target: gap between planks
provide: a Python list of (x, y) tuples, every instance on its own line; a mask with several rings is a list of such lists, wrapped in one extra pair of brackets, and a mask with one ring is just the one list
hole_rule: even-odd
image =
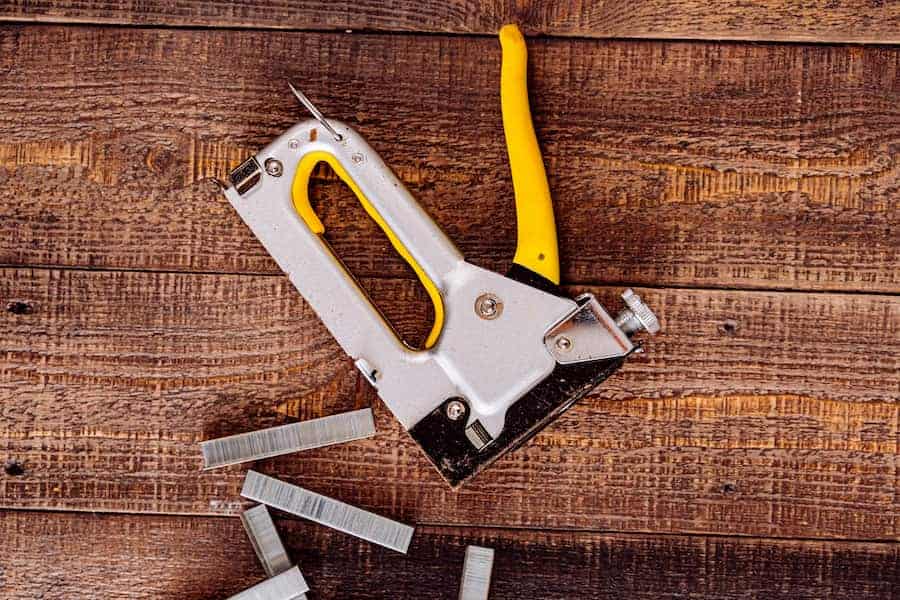
[[(807, 289), (799, 288), (750, 286), (746, 287), (703, 285), (680, 285), (676, 284), (656, 285), (624, 281), (576, 280), (559, 282), (562, 287), (587, 287), (626, 288), (631, 287), (656, 290), (667, 290), (733, 292), (849, 296), (860, 296), (888, 298), (900, 298), (900, 293), (891, 293), (882, 291), (827, 289)], [(66, 271), (112, 273), (129, 273), (169, 275), (240, 277), (252, 278), (261, 277), (286, 277), (283, 273), (267, 271), (210, 271), (140, 268), (96, 267), (77, 265), (27, 264), (0, 263), (0, 269), (12, 269), (50, 271)], [(413, 277), (401, 277), (394, 275), (367, 274), (364, 279), (389, 282), (406, 282), (414, 283), (418, 280)]]
[(0, 16), (0, 22), (145, 27), (176, 29), (228, 29), (257, 31), (377, 33), (396, 35), (493, 36), (503, 23), (518, 22), (528, 36), (573, 39), (613, 39), (731, 41), (738, 42), (900, 44), (900, 13), (889, 3), (874, 4), (851, 0), (826, 6), (812, 5), (799, 9), (792, 2), (769, 0), (752, 7), (732, 0), (723, 2), (712, 11), (701, 3), (678, 1), (668, 4), (652, 0), (597, 6), (577, 1), (556, 6), (551, 3), (479, 0), (464, 2), (398, 2), (386, 8), (364, 0), (351, 3), (335, 2), (309, 2), (300, 7), (275, 3), (248, 2), (244, 14), (207, 3), (162, 3), (152, 0), (133, 8), (130, 3), (100, 2), (87, 5), (63, 1), (48, 9), (35, 2), (11, 3)]
[[(485, 532), (505, 533), (541, 533), (594, 535), (617, 538), (698, 538), (746, 542), (759, 541), (770, 542), (831, 543), (854, 545), (876, 544), (889, 546), (900, 543), (900, 536), (895, 540), (874, 538), (840, 537), (779, 536), (735, 533), (700, 532), (684, 532), (644, 530), (632, 530), (601, 528), (513, 526), (470, 523), (447, 523), (431, 521), (419, 521), (406, 523), (415, 527), (417, 532), (424, 530), (451, 532), (461, 530), (473, 530)], [(140, 512), (104, 508), (97, 510), (53, 507), (18, 507), (2, 506), (0, 510), (0, 516), (5, 512), (24, 514), (31, 513), (41, 513), (78, 516), (97, 515), (124, 516), (149, 519), (153, 517), (240, 520), (240, 513), (224, 514), (166, 511)], [(275, 510), (274, 515), (281, 519), (305, 524), (309, 521)], [(250, 505), (255, 503), (242, 500), (246, 504)]]

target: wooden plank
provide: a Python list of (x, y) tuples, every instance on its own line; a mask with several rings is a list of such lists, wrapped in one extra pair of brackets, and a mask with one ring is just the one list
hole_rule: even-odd
[(817, 0), (800, 4), (789, 0), (762, 0), (752, 3), (724, 0), (712, 4), (691, 0), (637, 0), (626, 3), (612, 2), (555, 2), (547, 0), (524, 3), (513, 0), (427, 0), (421, 3), (409, 0), (387, 3), (371, 0), (250, 1), (238, 4), (176, 0), (150, 0), (137, 3), (126, 0), (9, 0), (0, 7), (0, 20), (188, 26), (196, 25), (282, 29), (412, 31), (493, 34), (505, 23), (516, 22), (530, 34), (584, 37), (761, 40), (831, 42), (897, 43), (900, 39), (900, 9), (895, 3), (860, 0)]
[[(418, 530), (408, 558), (312, 525), (279, 519), (277, 524), (291, 556), (298, 562), (317, 599), (395, 598), (442, 599), (456, 597), (465, 545), (476, 542), (496, 549), (491, 591), (492, 600), (527, 598), (556, 599), (618, 598), (653, 599), (668, 597), (717, 599), (770, 598), (831, 600), (895, 598), (900, 562), (897, 544), (792, 541), (688, 536), (623, 535), (425, 527)], [(264, 576), (237, 519), (120, 515), (82, 515), (15, 511), (0, 513), (0, 529), (5, 543), (0, 546), (0, 592), (9, 600), (91, 597), (135, 599), (173, 597), (189, 600), (226, 597), (260, 580)]]
[[(240, 505), (241, 467), (201, 473), (199, 440), (287, 422), (288, 414), (308, 419), (374, 403), (378, 434), (372, 439), (262, 462), (255, 468), (399, 520), (415, 523), (634, 531), (697, 532), (783, 536), (897, 539), (900, 514), (897, 493), (900, 378), (900, 299), (885, 296), (640, 289), (661, 316), (664, 333), (649, 342), (647, 356), (635, 360), (544, 433), (457, 492), (451, 492), (366, 385), (312, 313), (283, 277), (8, 269), (0, 277), (0, 300), (9, 307), (0, 319), (0, 460), (19, 460), (21, 475), (0, 477), (0, 503), (6, 507), (233, 515)], [(370, 289), (390, 290), (400, 323), (421, 322), (410, 282), (364, 281)], [(613, 304), (613, 288), (590, 288)]]
[[(205, 177), (219, 176), (304, 115), (282, 83), (294, 78), (328, 114), (352, 123), (372, 142), (466, 255), (477, 264), (503, 271), (514, 252), (515, 218), (497, 96), (500, 53), (494, 39), (470, 38), (9, 26), (0, 37), (0, 264), (223, 272), (275, 272), (275, 265)], [(566, 280), (573, 283), (630, 283), (634, 285), (900, 292), (900, 193), (900, 112), (900, 49), (642, 42), (541, 41), (531, 43), (533, 107), (554, 192)], [(319, 207), (336, 250), (358, 276), (409, 276), (381, 233), (329, 173), (318, 176)]]

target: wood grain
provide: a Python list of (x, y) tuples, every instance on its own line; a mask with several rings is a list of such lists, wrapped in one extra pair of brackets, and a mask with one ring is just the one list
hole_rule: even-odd
[[(896, 491), (898, 482), (900, 300), (887, 296), (690, 290), (639, 290), (660, 313), (664, 333), (648, 342), (647, 355), (635, 360), (528, 446), (504, 459), (458, 493), (449, 490), (369, 388), (359, 382), (351, 364), (284, 277), (29, 269), (6, 269), (0, 278), (0, 341), (0, 459), (19, 461), (22, 475), (0, 477), (0, 502), (5, 507), (232, 515), (239, 506), (240, 468), (200, 473), (199, 440), (285, 422), (290, 414), (309, 418), (374, 403), (379, 433), (374, 439), (267, 461), (260, 468), (352, 503), (416, 523), (787, 536), (898, 539), (900, 512)], [(373, 290), (390, 286), (401, 326), (420, 321), (412, 282), (364, 281)], [(614, 302), (614, 288), (590, 288), (608, 303)]]
[[(499, 50), (494, 39), (270, 32), (6, 26), (0, 36), (0, 264), (213, 272), (272, 273), (277, 268), (209, 182), (304, 116), (284, 88), (284, 79), (295, 79), (329, 115), (346, 120), (366, 136), (471, 261), (502, 272), (508, 266), (515, 242), (515, 215), (498, 103)], [(885, 47), (705, 44), (540, 39), (531, 43), (533, 108), (554, 193), (566, 282), (657, 286), (900, 292), (900, 176), (899, 49)], [(359, 277), (408, 277), (407, 270), (375, 226), (330, 173), (317, 174), (319, 209), (337, 251)]]
[[(419, 527), (408, 558), (307, 523), (277, 519), (317, 598), (449, 598), (456, 593), (465, 544), (477, 543), (498, 549), (492, 598), (895, 598), (900, 577), (900, 142), (900, 48), (722, 43), (717, 39), (900, 43), (900, 4), (860, 0), (563, 2), (498, 0), (210, 3), (181, 0), (14, 0), (0, 3), (0, 21), (124, 24), (158, 28), (0, 25), (0, 393), (0, 598), (222, 598), (263, 577), (237, 519), (242, 468), (200, 472), (199, 440), (374, 405), (379, 434), (371, 439), (261, 462), (255, 468)], [(623, 283), (637, 286), (662, 317), (663, 334), (602, 387), (527, 445), (456, 493), (445, 485), (210, 183), (302, 116), (282, 84), (293, 79), (330, 115), (359, 128), (474, 263), (503, 272), (513, 252), (515, 220), (497, 97), (500, 54), (493, 33), (508, 21), (520, 22), (530, 37), (532, 104), (555, 199), (569, 291), (592, 291), (613, 308)], [(387, 241), (330, 171), (315, 173), (316, 204), (332, 244), (407, 340), (417, 344), (429, 327), (429, 303)], [(706, 39), (703, 43), (592, 38)], [(344, 34), (344, 28), (412, 35)]]
[(763, 40), (830, 42), (897, 43), (900, 39), (900, 11), (896, 3), (861, 0), (816, 0), (799, 3), (788, 0), (761, 0), (751, 3), (729, 0), (712, 3), (695, 0), (636, 0), (628, 2), (555, 2), (551, 0), (441, 0), (381, 2), (377, 0), (302, 0), (252, 1), (239, 4), (161, 0), (134, 2), (126, 0), (9, 0), (0, 7), (0, 19), (19, 20), (186, 26), (260, 27), (281, 29), (413, 31), (493, 34), (505, 23), (516, 22), (530, 34), (587, 37)]
[[(283, 539), (311, 585), (313, 599), (442, 599), (456, 597), (465, 545), (475, 543), (496, 548), (490, 598), (497, 600), (531, 597), (549, 600), (694, 598), (736, 600), (750, 597), (793, 600), (894, 599), (900, 561), (897, 544), (786, 541), (692, 536), (624, 535), (419, 527), (407, 557), (304, 522), (275, 519)], [(0, 514), (0, 591), (7, 600), (60, 599), (89, 596), (108, 599), (181, 598), (185, 600), (224, 598), (261, 580), (264, 575), (237, 519), (118, 515), (81, 515), (39, 512), (4, 512)]]

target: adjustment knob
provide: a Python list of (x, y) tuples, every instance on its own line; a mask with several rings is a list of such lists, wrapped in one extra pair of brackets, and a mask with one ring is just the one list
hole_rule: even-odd
[(616, 318), (616, 324), (628, 335), (644, 330), (651, 334), (657, 333), (660, 329), (660, 325), (656, 316), (653, 312), (632, 289), (628, 289), (623, 292), (621, 296), (627, 308), (623, 309)]

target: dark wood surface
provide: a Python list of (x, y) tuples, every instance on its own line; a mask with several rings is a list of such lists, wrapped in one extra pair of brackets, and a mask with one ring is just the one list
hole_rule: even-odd
[[(263, 578), (239, 522), (241, 467), (200, 473), (199, 440), (372, 405), (379, 433), (371, 439), (258, 463), (256, 468), (419, 527), (408, 558), (306, 523), (278, 518), (285, 540), (313, 587), (311, 598), (455, 598), (465, 544), (481, 543), (498, 549), (492, 598), (897, 598), (900, 581), (900, 144), (899, 5), (873, 2), (613, 2), (298, 3), (90, 2), (8, 2), (1, 5), (0, 97), (0, 467), (0, 598), (223, 598)], [(639, 357), (533, 441), (454, 493), (440, 479), (210, 182), (302, 116), (283, 84), (294, 79), (329, 114), (362, 131), (472, 262), (503, 272), (514, 250), (515, 221), (498, 100), (499, 47), (492, 31), (514, 17), (530, 34), (532, 107), (554, 194), (567, 290), (595, 292), (611, 307), (623, 286), (635, 286), (660, 313), (664, 329)], [(333, 245), (406, 339), (416, 343), (429, 329), (429, 303), (407, 268), (332, 172), (315, 174), (316, 205)], [(877, 45), (777, 44), (777, 40), (873, 42)], [(598, 40), (608, 36), (705, 41)], [(715, 42), (717, 38), (765, 41), (757, 44)]]
[[(662, 597), (743, 599), (749, 597), (821, 600), (891, 597), (900, 562), (896, 543), (774, 540), (697, 536), (664, 536), (422, 526), (417, 532), (408, 557), (305, 523), (276, 519), (290, 551), (319, 598), (363, 599), (375, 597), (438, 600), (454, 599), (466, 544), (477, 543), (496, 548), (492, 600), (519, 599), (525, 593), (543, 599), (566, 600), (575, 597), (652, 600)], [(133, 599), (172, 598), (218, 599), (248, 587), (264, 577), (238, 520), (201, 517), (66, 514), (25, 511), (10, 513), (0, 521), (0, 562), (5, 569), (0, 577), (7, 600), (59, 599), (119, 597), (126, 588)], [(403, 595), (412, 587), (416, 594)]]
[(183, 0), (144, 0), (138, 3), (128, 0), (7, 0), (0, 7), (0, 19), (44, 22), (133, 24), (183, 26), (213, 26), (307, 30), (371, 30), (405, 32), (473, 33), (493, 35), (504, 23), (516, 22), (529, 34), (584, 37), (764, 40), (831, 42), (895, 43), (900, 41), (900, 5), (891, 0), (756, 0), (750, 3), (739, 0), (631, 0), (626, 2), (579, 0), (560, 2), (549, 0), (395, 0), (387, 3), (380, 0), (251, 0), (238, 3)]
[[(500, 48), (494, 39), (224, 31), (168, 31), (107, 28), (14, 27), (7, 30), (0, 55), (0, 211), (0, 264), (274, 274), (278, 269), (206, 177), (224, 177), (229, 168), (304, 115), (284, 87), (287, 78), (299, 82), (325, 110), (361, 129), (473, 263), (504, 272), (515, 244), (515, 217), (498, 101)], [(900, 134), (900, 55), (891, 47), (759, 45), (541, 40), (531, 44), (532, 99), (556, 203), (566, 281), (574, 283), (623, 283), (658, 286), (900, 292), (900, 252), (898, 248), (900, 169), (896, 148)], [(358, 276), (407, 276), (402, 260), (388, 260), (388, 243), (350, 195), (323, 175), (319, 206), (338, 252)]]
[[(355, 369), (284, 277), (12, 269), (3, 273), (2, 296), (28, 306), (27, 314), (3, 313), (0, 326), (7, 352), (0, 360), (8, 402), (0, 415), (4, 429), (15, 433), (8, 450), (23, 462), (27, 476), (0, 482), (0, 502), (8, 507), (212, 514), (237, 512), (242, 468), (199, 473), (199, 440), (286, 422), (284, 413), (309, 418), (368, 405), (377, 406), (379, 434), (375, 439), (268, 461), (265, 467), (319, 491), (417, 522), (604, 530), (737, 533), (757, 535), (894, 539), (900, 514), (895, 496), (899, 338), (881, 334), (900, 328), (898, 302), (886, 296), (699, 290), (639, 290), (658, 309), (666, 334), (649, 342), (647, 351), (545, 433), (458, 492), (451, 492), (367, 386), (358, 382)], [(414, 284), (369, 280), (368, 287), (408, 309)], [(613, 288), (589, 288), (606, 301), (614, 301)], [(880, 346), (860, 345), (857, 336), (882, 339)], [(417, 320), (418, 314), (406, 309), (398, 323)]]

